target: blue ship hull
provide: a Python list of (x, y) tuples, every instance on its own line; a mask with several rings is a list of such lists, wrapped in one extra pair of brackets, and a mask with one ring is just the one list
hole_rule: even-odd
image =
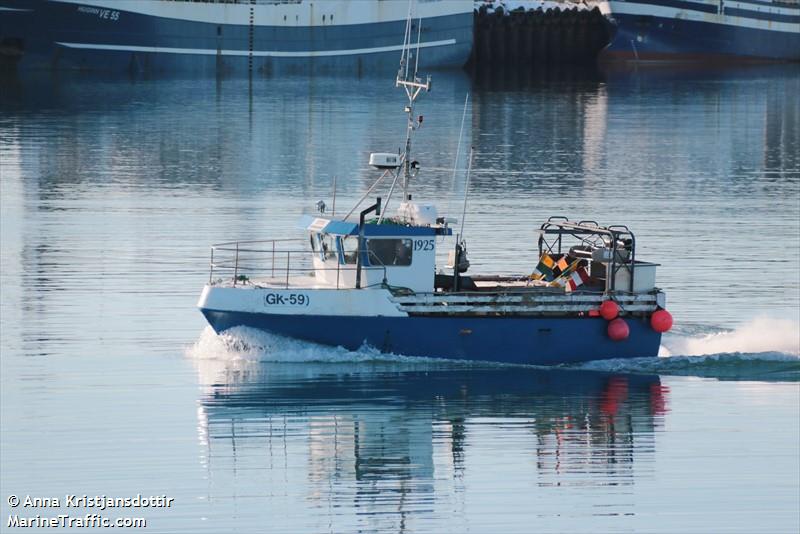
[[(256, 23), (257, 18), (251, 14), (249, 24), (179, 19), (174, 13), (181, 8), (180, 2), (164, 2), (166, 17), (114, 8), (124, 4), (108, 1), (87, 6), (50, 0), (0, 0), (0, 59), (20, 70), (76, 70), (157, 74), (184, 73), (227, 75), (247, 74), (266, 75), (287, 73), (310, 74), (392, 72), (397, 69), (406, 24), (405, 20), (349, 24), (345, 21), (324, 24), (314, 18), (313, 24), (303, 25)], [(472, 12), (451, 14), (424, 19), (421, 40), (424, 51), (420, 56), (420, 68), (459, 68), (467, 61), (472, 45)], [(247, 5), (231, 4), (223, 8), (240, 17), (254, 12)], [(262, 4), (252, 9), (288, 9), (292, 6), (266, 6)], [(194, 9), (224, 9), (206, 4), (194, 4)], [(318, 10), (322, 11), (331, 4), (323, 4)]]
[(238, 326), (246, 326), (281, 335), (326, 345), (343, 347), (349, 350), (357, 350), (366, 344), (383, 352), (402, 355), (519, 364), (548, 365), (614, 358), (648, 357), (657, 356), (662, 335), (653, 330), (646, 318), (625, 317), (631, 333), (627, 339), (616, 343), (607, 336), (607, 321), (601, 318), (585, 317), (556, 318), (526, 317), (481, 318), (473, 317), (387, 317), (282, 315), (222, 311), (200, 309), (216, 333)]
[[(604, 12), (609, 20), (613, 38), (600, 57), (604, 60), (661, 61), (800, 61), (800, 6), (753, 0), (729, 6), (723, 1), (718, 5), (688, 1), (666, 0), (637, 0), (628, 2), (612, 1), (607, 3)], [(734, 5), (747, 6), (745, 10)]]

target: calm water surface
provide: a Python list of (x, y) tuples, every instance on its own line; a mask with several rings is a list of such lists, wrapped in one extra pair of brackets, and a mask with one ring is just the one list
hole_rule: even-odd
[[(396, 151), (404, 136), (403, 100), (388, 80), (367, 79), (180, 80), (6, 79), (0, 82), (1, 294), (0, 489), (3, 533), (10, 514), (51, 517), (63, 513), (146, 518), (150, 532), (798, 532), (800, 522), (800, 70), (784, 67), (719, 73), (639, 72), (584, 79), (474, 81), (460, 74), (435, 75), (433, 92), (417, 108), (425, 117), (414, 155), (423, 163), (415, 194), (460, 217), (464, 177), (452, 173), (465, 94), (471, 93), (462, 146), (476, 149), (465, 230), (474, 271), (529, 272), (535, 263), (535, 229), (551, 214), (629, 225), (636, 232), (640, 257), (660, 263), (659, 280), (677, 323), (659, 358), (586, 364), (577, 370), (452, 364), (324, 348), (241, 329), (221, 337), (209, 331), (193, 305), (207, 276), (208, 244), (240, 238), (303, 237), (294, 222), (321, 198), (331, 204), (331, 181), (337, 176), (337, 210), (352, 206), (376, 176), (366, 163), (370, 151)], [(134, 496), (138, 493), (174, 497), (171, 509), (99, 510), (9, 507), (7, 496), (62, 497), (66, 494)]]

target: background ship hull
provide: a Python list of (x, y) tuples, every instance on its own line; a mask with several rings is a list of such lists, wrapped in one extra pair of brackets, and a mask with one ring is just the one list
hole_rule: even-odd
[(220, 332), (236, 326), (246, 326), (277, 334), (331, 346), (341, 346), (350, 350), (357, 350), (366, 344), (383, 352), (403, 355), (522, 364), (538, 364), (547, 365), (603, 359), (657, 356), (662, 335), (653, 330), (646, 319), (626, 317), (630, 332), (629, 339), (619, 342), (612, 341), (607, 334), (607, 321), (601, 318), (582, 317), (572, 318), (512, 317), (494, 318), (460, 317), (387, 317), (285, 315), (236, 312), (202, 309), (204, 315), (215, 331)]
[[(405, 10), (364, 9), (365, 13), (354, 12), (367, 3), (337, 1), (319, 4), (315, 9), (313, 3), (261, 5), (144, 1), (135, 4), (128, 0), (87, 0), (87, 4), (77, 4), (72, 1), (20, 0), (0, 0), (0, 55), (20, 70), (56, 69), (61, 70), (126, 71), (149, 73), (192, 72), (206, 74), (340, 73), (347, 72), (363, 73), (396, 69), (405, 31)], [(420, 68), (458, 68), (467, 61), (472, 45), (472, 11), (458, 10), (463, 2), (427, 4), (422, 25)]]
[(719, 5), (696, 2), (677, 2), (670, 0), (657, 0), (652, 3), (618, 2), (604, 2), (600, 8), (609, 20), (613, 38), (600, 57), (605, 60), (671, 61), (722, 60), (800, 61), (800, 8), (779, 7), (780, 12), (770, 13), (763, 11), (765, 2), (746, 10), (724, 7), (724, 13), (719, 15)]

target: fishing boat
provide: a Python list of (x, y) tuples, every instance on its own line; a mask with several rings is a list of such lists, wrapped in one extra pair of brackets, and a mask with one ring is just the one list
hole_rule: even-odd
[(600, 57), (607, 61), (660, 62), (777, 61), (800, 61), (800, 3), (796, 0), (608, 0), (599, 2), (599, 8), (609, 22), (613, 37)]
[[(405, 1), (305, 0), (0, 0), (0, 62), (19, 71), (44, 70), (76, 70), (154, 74), (193, 73), (222, 75), (300, 73), (305, 74), (393, 72), (401, 48), (410, 3)], [(419, 24), (420, 45), (426, 52), (422, 60), (425, 68), (458, 68), (465, 64), (471, 51), (473, 18), (471, 0), (428, 0), (414, 4), (414, 25)]]
[[(406, 43), (395, 85), (407, 93), (405, 148), (398, 153), (372, 153), (369, 164), (382, 173), (345, 216), (327, 215), (325, 201), (317, 202), (317, 213), (301, 217), (300, 226), (308, 236), (299, 243), (280, 239), (220, 243), (212, 246), (209, 278), (197, 305), (216, 333), (243, 326), (313, 342), (355, 350), (364, 347), (399, 355), (530, 364), (556, 364), (600, 359), (657, 356), (662, 333), (670, 328), (673, 320), (666, 310), (665, 294), (655, 286), (656, 264), (637, 259), (635, 234), (627, 227), (551, 216), (538, 229), (538, 265), (529, 273), (512, 276), (470, 273), (464, 229), (466, 194), (458, 232), (458, 220), (440, 215), (435, 205), (415, 201), (409, 189), (420, 173), (420, 163), (412, 158), (412, 137), (424, 119), (413, 114), (416, 98), (430, 90), (431, 80), (418, 76), (407, 27)], [(388, 208), (395, 193), (402, 196), (395, 210)], [(437, 262), (437, 250), (447, 251), (447, 261)], [(389, 193), (369, 201), (381, 187)], [(465, 177), (468, 192), (472, 156)]]

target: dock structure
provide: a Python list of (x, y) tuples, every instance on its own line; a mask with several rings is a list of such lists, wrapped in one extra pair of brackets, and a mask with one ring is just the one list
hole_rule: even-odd
[(474, 11), (474, 43), (469, 65), (476, 70), (491, 70), (496, 68), (541, 69), (594, 64), (601, 50), (608, 44), (610, 37), (605, 19), (597, 7), (588, 10), (584, 4), (579, 7), (563, 7), (577, 4), (564, 3), (557, 6), (553, 1), (534, 9), (527, 9), (523, 6), (510, 10), (484, 4)]

